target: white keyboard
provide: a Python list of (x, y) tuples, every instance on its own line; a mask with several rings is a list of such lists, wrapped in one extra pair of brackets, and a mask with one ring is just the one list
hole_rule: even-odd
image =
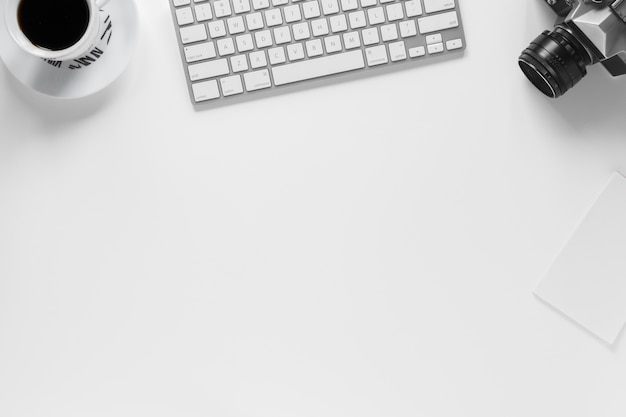
[(374, 74), (383, 72), (385, 68), (399, 68), (405, 65), (418, 65), (431, 59), (458, 53), (466, 48), (458, 0), (169, 0), (175, 25), (192, 103), (198, 107), (208, 107), (270, 94), (303, 85), (318, 85), (334, 79), (350, 79), (362, 74)]

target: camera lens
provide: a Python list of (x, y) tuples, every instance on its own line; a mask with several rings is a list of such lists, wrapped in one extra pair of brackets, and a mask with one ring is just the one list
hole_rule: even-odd
[(545, 31), (539, 36), (524, 50), (519, 58), (519, 66), (528, 79), (543, 93), (552, 98), (560, 97), (582, 79), (586, 74), (586, 66), (591, 63), (591, 58), (577, 37), (567, 27), (557, 26), (553, 32)]

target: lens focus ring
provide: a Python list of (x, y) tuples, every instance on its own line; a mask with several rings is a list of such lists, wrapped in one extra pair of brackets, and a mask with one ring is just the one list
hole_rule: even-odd
[(539, 36), (524, 50), (519, 58), (520, 67), (529, 80), (541, 91), (546, 95), (553, 98), (560, 97), (582, 79), (586, 74), (586, 66), (591, 63), (591, 58), (575, 35), (566, 28), (558, 25), (553, 32), (545, 31)]

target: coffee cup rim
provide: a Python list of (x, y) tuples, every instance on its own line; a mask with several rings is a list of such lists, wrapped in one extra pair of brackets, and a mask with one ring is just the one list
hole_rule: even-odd
[(19, 5), (22, 0), (7, 0), (5, 8), (5, 23), (9, 33), (15, 42), (24, 50), (30, 54), (40, 58), (60, 61), (75, 58), (83, 53), (89, 46), (93, 44), (98, 34), (98, 28), (93, 27), (99, 23), (99, 10), (95, 0), (83, 0), (87, 3), (89, 10), (89, 21), (84, 34), (76, 43), (69, 47), (61, 50), (49, 50), (36, 45), (31, 42), (21, 30), (18, 20), (18, 9)]

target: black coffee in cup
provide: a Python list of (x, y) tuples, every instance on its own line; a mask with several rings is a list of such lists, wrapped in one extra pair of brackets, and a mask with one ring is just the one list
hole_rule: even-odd
[(18, 23), (23, 34), (35, 45), (41, 48), (56, 51), (67, 49), (78, 42), (86, 32), (90, 20), (89, 6), (87, 0), (21, 0), (18, 9)]

